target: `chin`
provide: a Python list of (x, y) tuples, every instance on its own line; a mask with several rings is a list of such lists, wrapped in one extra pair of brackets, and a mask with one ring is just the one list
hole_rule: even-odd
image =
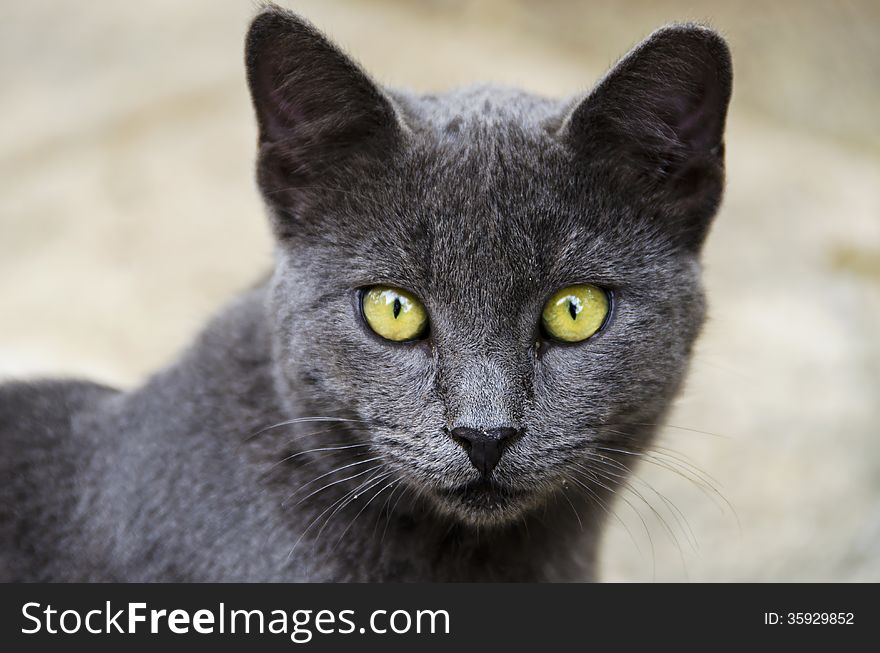
[(524, 514), (539, 502), (536, 493), (524, 490), (490, 480), (476, 480), (465, 484), (451, 488), (438, 489), (434, 491), (435, 504), (445, 513), (463, 523), (479, 527), (501, 527), (520, 520)]

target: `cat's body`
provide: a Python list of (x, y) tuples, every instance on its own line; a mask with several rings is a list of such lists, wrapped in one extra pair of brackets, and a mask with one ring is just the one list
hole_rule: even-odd
[[(248, 40), (249, 78), (261, 128), (258, 176), (278, 241), (275, 274), (222, 312), (179, 360), (134, 391), (121, 392), (84, 382), (12, 383), (0, 388), (0, 580), (373, 580), (579, 580), (593, 577), (599, 530), (614, 489), (625, 480), (632, 457), (648, 445), (680, 385), (704, 314), (697, 254), (722, 192), (722, 130), (731, 82), (724, 41), (701, 27), (675, 27), (660, 32), (628, 57), (581, 103), (558, 103), (514, 91), (484, 88), (426, 97), (381, 91), (353, 64), (301, 20), (272, 7), (257, 17)], [(608, 289), (611, 309), (601, 330), (585, 342), (562, 344), (538, 331), (541, 306), (556, 288), (585, 281)], [(360, 289), (377, 284), (408, 288), (422, 299), (430, 316), (430, 331), (419, 341), (394, 343), (379, 338), (363, 321)], [(463, 429), (474, 434), (501, 431), (517, 434), (487, 469), (453, 435)], [(638, 102), (627, 112), (617, 105), (634, 97)]]

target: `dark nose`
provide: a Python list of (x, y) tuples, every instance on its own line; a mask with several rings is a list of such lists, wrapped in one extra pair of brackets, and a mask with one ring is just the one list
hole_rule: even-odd
[(462, 446), (469, 456), (471, 462), (484, 478), (488, 478), (498, 463), (503, 453), (508, 446), (522, 434), (519, 430), (509, 427), (503, 427), (487, 429), (477, 429), (465, 427), (458, 427), (451, 430), (452, 439)]

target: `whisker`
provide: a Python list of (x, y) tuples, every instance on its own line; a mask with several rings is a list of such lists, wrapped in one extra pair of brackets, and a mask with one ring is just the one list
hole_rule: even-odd
[[(667, 470), (690, 482), (706, 496), (723, 514), (725, 504), (739, 523), (739, 519), (735, 509), (732, 505), (713, 483), (699, 475), (699, 470), (675, 459), (669, 460), (659, 457), (654, 452), (643, 450), (635, 451), (613, 447), (594, 445), (594, 449), (630, 456), (644, 460), (656, 466)], [(717, 502), (721, 501), (723, 505)]]
[[(639, 509), (622, 493), (615, 493), (630, 509), (634, 513), (641, 524), (648, 540), (651, 553), (652, 571), (652, 580), (656, 580), (656, 551), (651, 532), (646, 520)], [(618, 522), (622, 524), (625, 529), (634, 543), (637, 549), (641, 553), (639, 546), (632, 533), (624, 521), (618, 518)], [(592, 482), (599, 483), (595, 478), (580, 473), (586, 479)], [(639, 497), (651, 510), (652, 508), (644, 499), (643, 497)], [(627, 486), (624, 484), (620, 486), (624, 489), (622, 490), (628, 490)]]
[[(674, 533), (666, 521), (653, 505), (645, 499), (643, 495), (633, 488), (625, 483), (619, 486), (629, 491), (641, 500), (652, 512), (655, 516), (663, 525), (677, 545), (680, 546)], [(576, 465), (583, 470), (591, 474), (598, 474), (614, 484), (614, 480), (604, 475), (601, 471), (594, 469), (589, 469)], [(595, 477), (593, 481), (608, 490), (611, 491), (607, 486), (603, 484)]]
[[(637, 541), (630, 529), (617, 513), (609, 507), (605, 501), (601, 499), (594, 489), (590, 487), (576, 478), (570, 479), (590, 495), (608, 516), (613, 518), (624, 528), (640, 555), (643, 555)], [(655, 558), (654, 547), (651, 535), (646, 523), (639, 512), (626, 498), (621, 496), (621, 500), (625, 502), (641, 521), (650, 544), (652, 556), (652, 565)], [(577, 470), (573, 470), (581, 475), (587, 482), (594, 482), (592, 479)]]
[[(594, 460), (603, 466), (603, 473), (612, 476), (624, 484), (635, 481), (640, 483), (656, 495), (666, 504), (668, 508), (674, 508), (681, 518), (680, 520), (676, 517), (681, 527), (682, 525), (681, 520), (687, 525), (687, 529), (690, 533), (691, 537), (689, 541), (696, 550), (696, 539), (690, 526), (683, 514), (672, 502), (648, 483), (623, 464), (611, 458), (597, 454), (598, 459)], [(609, 471), (606, 467), (612, 464), (618, 469), (623, 470), (622, 474)]]
[(404, 491), (400, 494), (387, 515), (385, 524), (382, 535), (380, 539), (380, 546), (384, 541), (387, 531), (394, 513), (404, 497), (413, 493), (412, 487), (400, 482), (399, 487), (404, 487)]
[[(641, 439), (636, 437), (631, 434), (611, 429), (606, 429), (613, 433), (634, 443), (640, 453), (662, 455), (674, 460), (690, 473), (698, 477), (710, 487), (716, 490), (720, 483), (705, 471), (699, 468), (696, 464), (683, 454), (670, 448), (652, 444), (647, 448)], [(616, 444), (620, 438), (615, 438), (611, 443)], [(606, 440), (600, 440), (601, 443)]]
[(365, 447), (369, 447), (371, 443), (362, 443), (358, 444), (350, 444), (342, 446), (331, 446), (315, 448), (295, 453), (285, 457), (270, 466), (264, 473), (267, 474), (278, 466), (286, 462), (289, 462), (299, 457), (309, 454), (320, 452), (331, 452)]
[[(673, 516), (693, 551), (696, 552), (698, 548), (696, 537), (687, 519), (678, 507), (669, 499), (650, 484), (633, 472), (630, 472), (625, 476), (613, 472), (609, 472), (606, 467), (610, 463), (617, 463), (614, 460), (600, 455), (600, 459), (595, 461), (603, 466), (603, 471), (598, 473), (602, 473), (606, 475), (611, 474), (614, 478), (622, 480), (623, 484), (626, 485), (632, 482), (638, 482), (660, 499)], [(629, 491), (637, 492), (631, 486)]]
[[(359, 488), (355, 488), (342, 496), (328, 506), (311, 521), (300, 535), (289, 552), (286, 559), (288, 562), (296, 549), (300, 543), (309, 531), (321, 518), (325, 514), (350, 495), (357, 492)], [(380, 469), (384, 465), (379, 465), (367, 471), (372, 471)], [(372, 477), (367, 479), (366, 483), (368, 483)]]
[(349, 423), (369, 423), (364, 420), (326, 416), (315, 416), (311, 417), (304, 417), (292, 419), (277, 423), (263, 428), (245, 438), (245, 443), (265, 433), (275, 429), (290, 425), (313, 422), (326, 422)]
[(578, 522), (580, 531), (584, 533), (584, 529), (582, 521), (574, 505), (569, 498), (565, 492), (566, 487), (563, 487), (562, 495), (568, 503)]
[[(351, 528), (359, 517), (366, 509), (371, 504), (374, 499), (387, 489), (401, 480), (399, 476), (373, 494), (371, 498), (364, 504), (355, 516), (342, 532), (333, 547), (334, 551), (347, 533)], [(392, 474), (394, 472), (388, 472), (388, 475)], [(367, 492), (370, 488), (363, 491)], [(381, 480), (375, 484), (381, 483)], [(388, 476), (386, 475), (382, 480)]]
[(335, 427), (321, 429), (314, 431), (308, 431), (303, 433), (299, 433), (294, 437), (284, 442), (282, 446), (289, 447), (302, 440), (330, 433), (336, 434), (340, 433), (340, 429)]
[[(371, 538), (375, 538), (379, 522), (383, 514), (385, 514), (387, 520), (388, 516), (387, 508), (388, 510), (390, 503), (397, 491), (404, 483), (398, 483), (392, 490), (392, 491), (386, 498), (377, 514)], [(398, 480), (402, 480), (402, 478)]]
[[(661, 525), (677, 549), (680, 557), (685, 574), (687, 574), (687, 568), (683, 550), (680, 542), (674, 531), (665, 518), (642, 494), (628, 483), (623, 483), (621, 486), (624, 491), (627, 491), (640, 500), (651, 511), (655, 518)], [(609, 478), (605, 473), (595, 468), (589, 471), (593, 474), (600, 475), (613, 483), (613, 479)], [(656, 493), (655, 489), (646, 483), (649, 488)], [(679, 526), (684, 532), (684, 528), (679, 521)], [(672, 513), (674, 519), (678, 520), (676, 515)]]
[[(325, 473), (310, 481), (302, 485), (298, 488), (281, 503), (282, 507), (300, 491), (305, 487), (317, 481), (330, 475), (351, 467), (376, 461), (381, 459), (380, 455), (372, 458), (348, 464)], [(346, 478), (334, 481), (310, 493), (298, 501), (295, 505), (300, 505), (302, 502), (328, 488), (340, 483), (360, 476), (381, 465), (382, 464)]]
[(685, 432), (709, 436), (724, 439), (731, 439), (730, 435), (716, 433), (702, 430), (691, 427), (681, 426), (662, 422), (658, 423), (636, 422), (618, 422), (614, 423), (600, 424), (591, 427), (597, 430), (601, 430), (607, 426), (621, 426), (625, 427), (629, 426), (633, 426), (653, 428), (670, 428)]
[(325, 529), (334, 516), (355, 500), (362, 494), (370, 490), (394, 472), (389, 471), (384, 473), (377, 473), (370, 476), (357, 487), (351, 491), (344, 497), (344, 501), (338, 503), (337, 507), (329, 514), (321, 527), (315, 537), (315, 543), (316, 545)]

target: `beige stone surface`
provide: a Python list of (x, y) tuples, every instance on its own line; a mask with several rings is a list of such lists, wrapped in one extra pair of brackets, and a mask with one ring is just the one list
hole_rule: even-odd
[[(712, 315), (699, 346), (687, 390), (678, 403), (654, 460), (642, 463), (627, 502), (619, 501), (604, 544), (603, 576), (613, 580), (880, 580), (880, 130), (880, 11), (876, 2), (539, 2), (313, 2), (290, 3), (345, 45), (383, 82), (432, 90), (489, 79), (557, 96), (587, 88), (616, 57), (655, 27), (672, 20), (707, 19), (730, 38), (736, 66), (736, 89), (729, 122), (729, 192), (704, 256)], [(254, 131), (244, 82), (242, 39), (252, 2), (16, 2), (1, 0), (0, 16), (0, 377), (72, 374), (130, 386), (173, 357), (214, 310), (270, 266), (271, 244), (252, 177)]]

